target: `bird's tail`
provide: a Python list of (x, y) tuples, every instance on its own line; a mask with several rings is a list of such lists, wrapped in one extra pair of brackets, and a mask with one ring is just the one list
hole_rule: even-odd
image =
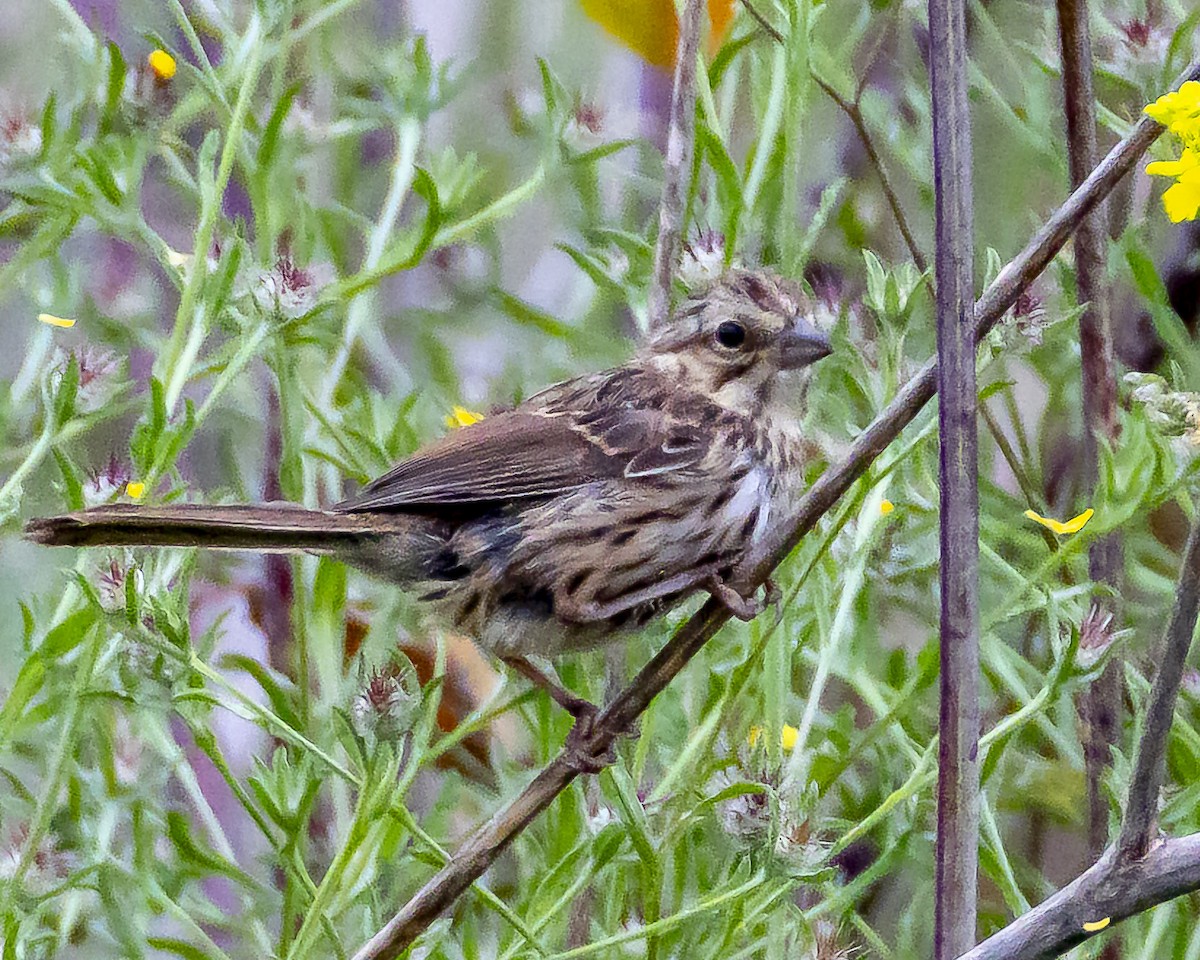
[(171, 546), (279, 552), (339, 552), (375, 538), (402, 535), (406, 519), (397, 515), (323, 512), (286, 504), (240, 505), (189, 505), (147, 506), (114, 504), (58, 516), (34, 519), (28, 522), (23, 533), (28, 540), (51, 546)]

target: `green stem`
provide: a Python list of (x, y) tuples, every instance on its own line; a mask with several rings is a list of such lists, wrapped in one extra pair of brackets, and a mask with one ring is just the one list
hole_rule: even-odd
[(94, 625), (84, 642), (73, 680), (58, 740), (51, 758), (48, 773), (16, 865), (4, 889), (4, 916), (10, 915), (23, 878), (37, 855), (59, 801), (68, 764), (73, 758), (73, 745), (79, 730), (86, 692), (104, 640), (102, 633)]
[(205, 334), (205, 316), (198, 299), (206, 274), (207, 258), (225, 190), (229, 181), (252, 96), (260, 71), (262, 50), (260, 17), (255, 13), (251, 19), (244, 42), (249, 48), (248, 60), (244, 69), (242, 82), (226, 134), (214, 183), (203, 200), (193, 250), (193, 260), (181, 297), (164, 363), (159, 370), (160, 376), (169, 379), (165, 398), (168, 414), (173, 411), (190, 373), (190, 362), (184, 365), (185, 345), (196, 342), (196, 351)]

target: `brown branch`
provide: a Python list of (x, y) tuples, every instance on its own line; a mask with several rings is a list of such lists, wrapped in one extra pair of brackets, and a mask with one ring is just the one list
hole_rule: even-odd
[(1200, 889), (1200, 834), (1154, 842), (1159, 793), (1165, 774), (1167, 745), (1179, 687), (1200, 609), (1200, 520), (1193, 526), (1182, 563), (1175, 602), (1164, 638), (1159, 667), (1148, 699), (1142, 736), (1130, 781), (1124, 819), (1117, 843), (1075, 881), (963, 956), (961, 960), (1018, 960), (1056, 956), (1090, 936), (1082, 926), (1109, 918), (1114, 923), (1185, 893)]
[(706, 6), (705, 0), (687, 0), (680, 24), (666, 149), (664, 159), (664, 180), (659, 209), (659, 231), (655, 247), (652, 279), (648, 299), (648, 321), (651, 332), (657, 329), (669, 318), (672, 299), (672, 286), (675, 275), (685, 212), (686, 182), (691, 173), (695, 139), (696, 75), (698, 53)]
[(934, 954), (936, 960), (950, 960), (975, 944), (979, 822), (979, 673), (979, 516), (976, 357), (974, 331), (971, 125), (968, 98), (965, 0), (929, 0), (929, 11), (936, 229), (935, 281), (939, 405), (940, 675)]
[[(424, 931), (577, 776), (565, 754), (560, 754), (510, 803), (469, 837), (445, 866), (355, 955), (354, 960), (391, 960)], [(891, 442), (896, 439), (935, 393), (936, 365), (930, 360), (853, 443), (845, 459), (825, 471), (806, 492), (793, 516), (770, 531), (761, 550), (741, 570), (732, 586), (745, 591), (760, 585)], [(1116, 186), (1164, 129), (1150, 118), (1143, 118), (1052, 216), (1017, 257), (1008, 263), (976, 304), (976, 339), (987, 333), (1059, 251), (1080, 219)], [(583, 749), (598, 755), (604, 753), (728, 619), (727, 608), (711, 600), (692, 616), (599, 716)], [(1200, 78), (1200, 64), (1195, 64), (1183, 79)]]
[(1061, 890), (996, 934), (963, 955), (959, 960), (1036, 960), (1057, 956), (1095, 935), (1083, 925), (1103, 922), (1107, 917), (1113, 924), (1179, 896), (1200, 888), (1200, 833), (1167, 840), (1154, 847), (1143, 859), (1119, 862), (1114, 850), (1109, 850), (1102, 859)]
[[(1117, 438), (1116, 379), (1109, 316), (1109, 299), (1104, 275), (1108, 233), (1106, 207), (1102, 202), (1080, 225), (1073, 240), (1078, 303), (1084, 307), (1078, 323), (1082, 361), (1083, 449), (1082, 475), (1085, 495), (1090, 497), (1097, 481), (1097, 443)], [(1097, 153), (1097, 126), (1087, 0), (1057, 0), (1071, 186), (1077, 186), (1095, 164)], [(1123, 697), (1120, 661), (1114, 656), (1102, 674), (1080, 697), (1089, 806), (1088, 840), (1092, 859), (1098, 858), (1108, 843), (1108, 804), (1101, 785), (1111, 761), (1111, 748), (1118, 741)], [(1113, 532), (1094, 541), (1089, 548), (1090, 579), (1119, 589), (1123, 566), (1120, 536)], [(1112, 599), (1098, 597), (1096, 602), (1110, 607)]]
[(1120, 855), (1127, 859), (1138, 859), (1146, 854), (1157, 819), (1159, 793), (1165, 774), (1165, 760), (1168, 738), (1186, 658), (1192, 643), (1200, 600), (1200, 521), (1194, 524), (1185, 550), (1175, 602), (1158, 659), (1159, 666), (1146, 707), (1143, 732), (1131, 777), (1124, 818), (1116, 846)]

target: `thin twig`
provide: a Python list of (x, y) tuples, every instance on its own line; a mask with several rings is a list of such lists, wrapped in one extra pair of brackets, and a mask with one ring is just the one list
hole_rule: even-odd
[[(1079, 321), (1084, 429), (1082, 475), (1085, 496), (1090, 497), (1097, 481), (1097, 444), (1117, 437), (1116, 384), (1112, 339), (1110, 334), (1107, 286), (1104, 276), (1108, 232), (1106, 206), (1103, 202), (1081, 222), (1073, 241), (1078, 303), (1084, 307)], [(1097, 157), (1097, 126), (1087, 0), (1057, 0), (1071, 186), (1078, 185), (1094, 165)], [(1092, 859), (1098, 858), (1108, 843), (1108, 803), (1101, 786), (1111, 761), (1111, 747), (1118, 740), (1123, 692), (1119, 658), (1113, 657), (1100, 678), (1082, 695), (1083, 733), (1089, 809), (1088, 841)], [(1089, 549), (1090, 579), (1117, 589), (1121, 583), (1122, 563), (1120, 536), (1114, 532), (1093, 542)], [(1109, 607), (1112, 601), (1106, 597), (1096, 601)]]
[(1179, 687), (1195, 629), (1200, 598), (1200, 521), (1193, 526), (1184, 554), (1175, 602), (1157, 661), (1159, 665), (1146, 707), (1143, 732), (1131, 777), (1124, 818), (1116, 847), (1120, 855), (1127, 859), (1138, 859), (1146, 854), (1157, 819), (1159, 792), (1165, 773), (1165, 755)]
[(1192, 642), (1200, 606), (1200, 521), (1192, 528), (1181, 567), (1175, 602), (1164, 638), (1159, 665), (1146, 708), (1143, 732), (1130, 781), (1123, 824), (1117, 843), (1075, 881), (963, 956), (962, 960), (1018, 960), (1056, 956), (1090, 936), (1082, 924), (1113, 923), (1200, 887), (1200, 834), (1154, 842), (1159, 793), (1165, 774), (1165, 755), (1184, 665)]
[[(454, 856), (355, 956), (354, 960), (390, 960), (408, 946), (439, 916), (578, 775), (565, 754), (560, 754), (506, 807), (495, 814), (462, 844)], [(936, 364), (931, 360), (901, 389), (889, 405), (853, 443), (845, 459), (825, 471), (806, 492), (794, 515), (768, 532), (763, 545), (738, 574), (732, 586), (747, 593), (763, 581), (911, 421), (936, 392)], [(1116, 186), (1164, 129), (1154, 121), (1144, 117), (1038, 231), (1023, 251), (1007, 264), (976, 304), (976, 339), (987, 333), (1061, 249), (1080, 219)], [(729, 619), (726, 607), (711, 600), (691, 617), (598, 717), (587, 741), (579, 747), (600, 756), (621, 736), (694, 655)], [(1195, 63), (1181, 80), (1200, 78), (1200, 65)]]
[(927, 268), (927, 262), (910, 228), (899, 199), (892, 185), (881, 157), (876, 149), (865, 122), (858, 99), (850, 102), (813, 70), (811, 77), (847, 116), (854, 127), (878, 179), (894, 218), (914, 263), (923, 274)]
[(965, 0), (929, 0), (929, 13), (936, 227), (935, 275), (939, 405), (940, 677), (934, 952), (935, 960), (951, 960), (974, 945), (980, 813), (979, 600), (979, 516), (976, 360), (973, 314), (973, 227), (971, 126), (968, 98)]
[(659, 231), (655, 247), (652, 280), (648, 298), (648, 322), (650, 331), (658, 330), (670, 315), (673, 285), (685, 213), (686, 181), (691, 174), (695, 135), (696, 89), (696, 73), (700, 39), (706, 6), (705, 0), (687, 0), (680, 24), (666, 150), (664, 160), (664, 180), (659, 209)]
[(761, 12), (756, 9), (755, 5), (748, 0), (742, 0), (742, 5), (763, 30), (777, 43), (782, 44), (785, 42), (785, 38), (765, 17)]

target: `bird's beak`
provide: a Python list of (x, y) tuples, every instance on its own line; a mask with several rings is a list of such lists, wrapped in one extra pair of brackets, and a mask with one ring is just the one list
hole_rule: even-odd
[(782, 356), (782, 368), (787, 369), (800, 369), (818, 361), (832, 353), (832, 344), (827, 334), (803, 317), (796, 317), (789, 329), (784, 332), (781, 338)]

